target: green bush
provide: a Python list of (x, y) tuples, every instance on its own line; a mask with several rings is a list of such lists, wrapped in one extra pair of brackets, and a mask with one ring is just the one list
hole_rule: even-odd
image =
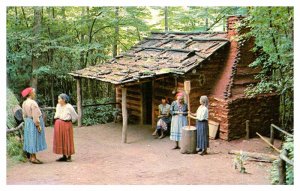
[(19, 105), (19, 102), (16, 97), (13, 93), (9, 88), (7, 88), (6, 97), (7, 102), (6, 107), (6, 114), (7, 124), (6, 124), (8, 128), (13, 128), (17, 126), (17, 124), (14, 118), (13, 108), (17, 105)]
[[(287, 137), (283, 145), (282, 149), (286, 149), (288, 153), (288, 157), (290, 160), (294, 160), (294, 145), (293, 138)], [(278, 184), (279, 182), (279, 175), (278, 170), (279, 160), (275, 160), (272, 165), (271, 172), (271, 183), (274, 184)], [(289, 185), (293, 185), (294, 183), (294, 169), (292, 165), (286, 164), (286, 184)]]
[(7, 153), (9, 157), (16, 161), (20, 161), (24, 162), (26, 161), (26, 157), (25, 157), (23, 149), (23, 145), (21, 141), (20, 141), (18, 137), (14, 136), (8, 136), (7, 141)]
[[(116, 111), (116, 107), (115, 109), (114, 105), (99, 105), (101, 106), (97, 106), (87, 107), (83, 108), (83, 117), (82, 121), (83, 125), (87, 126), (91, 125), (109, 123), (107, 122), (112, 122), (114, 118), (114, 114)], [(103, 99), (93, 100), (90, 99), (84, 100), (83, 105), (97, 104), (101, 104), (105, 103), (112, 102), (111, 98), (101, 98)]]

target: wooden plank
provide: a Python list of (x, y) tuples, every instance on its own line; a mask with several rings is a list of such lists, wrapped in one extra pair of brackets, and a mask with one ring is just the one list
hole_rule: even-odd
[(293, 137), (293, 135), (283, 130), (279, 127), (274, 124), (271, 124), (271, 126), (275, 128), (279, 131), (287, 135), (288, 136)]
[(82, 104), (81, 99), (82, 101), (81, 88), (81, 79), (79, 78), (76, 79), (77, 85), (77, 104), (78, 120), (78, 127), (81, 127), (82, 125)]
[[(259, 159), (257, 160), (267, 162), (272, 162), (277, 159), (278, 159), (278, 157), (274, 155), (266, 154), (262, 153), (250, 152), (242, 151), (242, 152), (245, 156), (250, 157), (255, 159)], [(232, 150), (227, 153), (229, 154), (233, 154), (237, 155), (241, 153), (241, 151), (237, 150)]]
[(127, 106), (126, 108), (127, 104), (127, 97), (126, 99), (127, 92), (127, 88), (122, 88), (122, 116), (123, 120), (122, 135), (122, 143), (127, 143), (127, 133), (128, 119)]
[(279, 154), (280, 152), (280, 150), (274, 146), (267, 140), (261, 135), (260, 134), (256, 132), (257, 135), (265, 142), (270, 146), (275, 149)]

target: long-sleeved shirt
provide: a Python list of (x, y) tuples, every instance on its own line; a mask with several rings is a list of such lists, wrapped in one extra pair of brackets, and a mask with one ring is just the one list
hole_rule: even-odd
[(28, 98), (23, 102), (22, 107), (23, 117), (24, 119), (30, 117), (28, 118), (32, 118), (36, 126), (38, 126), (40, 125), (40, 121), (39, 118), (42, 114), (40, 109), (36, 101), (30, 98)]
[(199, 106), (197, 110), (196, 115), (197, 120), (201, 121), (204, 120), (208, 120), (208, 108), (202, 105), (200, 106)]
[(188, 114), (188, 108), (187, 104), (184, 103), (180, 104), (176, 101), (173, 101), (171, 105), (170, 111), (171, 115), (177, 115), (177, 112), (183, 112), (183, 114), (181, 115), (187, 116)]
[(56, 119), (60, 119), (66, 121), (72, 121), (73, 123), (78, 119), (78, 115), (75, 110), (71, 104), (67, 103), (66, 105), (62, 106), (59, 104), (57, 104), (56, 109), (55, 115), (54, 118)]

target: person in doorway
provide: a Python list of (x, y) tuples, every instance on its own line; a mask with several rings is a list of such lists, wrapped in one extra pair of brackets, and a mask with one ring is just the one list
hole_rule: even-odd
[(209, 146), (209, 138), (208, 119), (208, 100), (207, 96), (201, 96), (200, 99), (200, 105), (198, 108), (196, 113), (189, 113), (189, 117), (196, 119), (197, 133), (197, 146), (201, 155), (203, 155), (207, 154), (207, 149)]
[(170, 105), (168, 103), (166, 98), (164, 97), (162, 97), (161, 102), (162, 103), (158, 106), (159, 112), (158, 120), (156, 128), (152, 135), (155, 136), (159, 135), (158, 134), (158, 132), (159, 130), (161, 134), (159, 138), (160, 139), (164, 138), (166, 134), (168, 128), (168, 124), (170, 124), (171, 120), (170, 109)]
[(58, 103), (56, 107), (56, 110), (54, 118), (55, 121), (54, 126), (53, 150), (54, 154), (62, 154), (63, 156), (55, 161), (62, 161), (71, 162), (71, 155), (75, 154), (74, 142), (73, 137), (73, 128), (72, 123), (74, 123), (78, 118), (78, 116), (76, 112), (71, 104), (69, 104), (69, 96), (63, 93), (58, 96)]
[(176, 95), (177, 99), (176, 97), (177, 100), (172, 102), (170, 110), (171, 116), (172, 114), (171, 127), (170, 136), (170, 140), (175, 141), (175, 147), (172, 149), (180, 149), (179, 144), (180, 139), (181, 141), (182, 129), (183, 127), (187, 125), (188, 106), (184, 102), (184, 95), (183, 93), (179, 93)]
[(35, 102), (36, 94), (35, 89), (31, 87), (28, 87), (21, 92), (22, 96), (22, 97), (26, 98), (22, 105), (22, 111), (25, 124), (24, 133), (24, 139), (23, 150), (28, 153), (29, 153), (29, 161), (34, 164), (42, 164), (43, 162), (38, 159), (37, 160), (36, 153), (44, 150), (48, 147), (47, 146), (45, 138), (45, 127), (41, 111), (36, 101)]

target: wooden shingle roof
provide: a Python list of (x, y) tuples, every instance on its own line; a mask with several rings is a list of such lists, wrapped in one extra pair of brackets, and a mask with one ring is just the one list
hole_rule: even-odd
[(183, 32), (152, 32), (151, 37), (145, 38), (126, 52), (110, 60), (104, 64), (92, 66), (69, 73), (74, 77), (78, 77), (94, 79), (115, 84), (124, 84), (166, 74), (177, 74), (182, 75), (193, 69), (219, 49), (230, 41), (226, 38), (227, 33), (219, 32), (191, 32), (187, 33)]

